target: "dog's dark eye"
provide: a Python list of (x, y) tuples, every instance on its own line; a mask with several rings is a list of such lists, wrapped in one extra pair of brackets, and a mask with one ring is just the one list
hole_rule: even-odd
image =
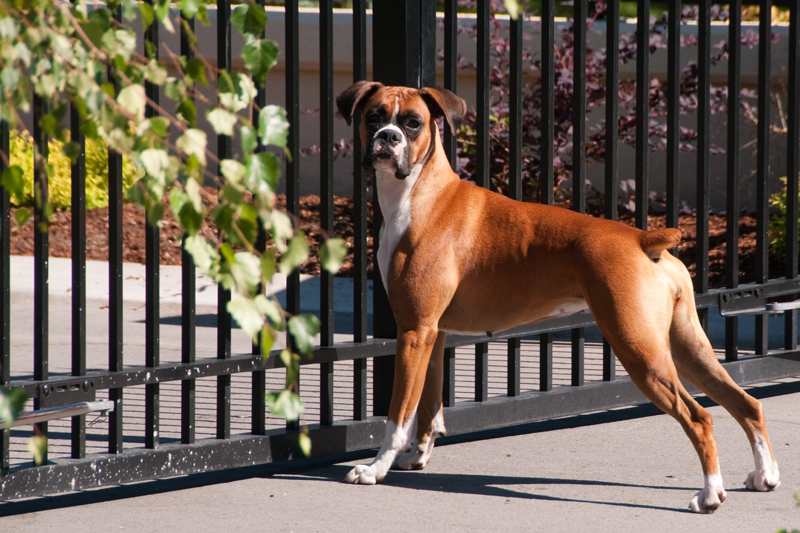
[(419, 121), (415, 119), (411, 119), (406, 123), (406, 127), (410, 129), (417, 129), (422, 125)]
[(372, 126), (376, 126), (380, 124), (382, 120), (380, 116), (377, 114), (372, 114), (367, 117), (367, 121), (368, 125)]

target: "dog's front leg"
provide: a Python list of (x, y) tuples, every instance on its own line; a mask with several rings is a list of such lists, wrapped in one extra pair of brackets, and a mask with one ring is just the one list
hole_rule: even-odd
[(403, 470), (420, 470), (426, 467), (431, 456), (436, 438), (446, 434), (442, 410), (442, 400), (444, 345), (446, 336), (444, 332), (440, 332), (435, 343), (429, 363), (422, 395), (417, 410), (417, 424), (416, 437), (398, 457), (392, 468)]
[(349, 483), (374, 484), (382, 481), (398, 455), (407, 445), (410, 433), (413, 429), (414, 416), (422, 393), (428, 364), (438, 331), (432, 327), (419, 327), (399, 334), (397, 344), (394, 382), (392, 396), (384, 441), (374, 461), (368, 465), (358, 465), (347, 474), (345, 481)]

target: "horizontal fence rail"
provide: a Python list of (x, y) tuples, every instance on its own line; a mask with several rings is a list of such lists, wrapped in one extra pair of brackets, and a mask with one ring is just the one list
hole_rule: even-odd
[[(700, 1), (695, 13), (670, 0), (666, 16), (667, 80), (655, 84), (649, 65), (653, 34), (650, 2), (639, 2), (635, 33), (621, 36), (618, 2), (597, 13), (595, 5), (579, 0), (569, 9), (566, 33), (557, 31), (555, 3), (543, 1), (541, 11), (513, 20), (495, 13), (498, 2), (475, 0), (475, 14), (459, 17), (459, 1), (446, 0), (439, 15), (423, 0), (385, 3), (352, 1), (352, 82), (368, 78), (368, 39), (376, 62), (371, 77), (388, 84), (433, 85), (474, 94), (474, 142), (467, 151), (464, 135), (445, 126), (443, 142), (453, 169), (460, 172), (470, 150), (476, 185), (498, 189), (513, 199), (555, 204), (566, 190), (569, 208), (586, 214), (591, 198), (587, 182), (589, 150), (602, 145), (602, 217), (619, 220), (621, 142), (632, 144), (635, 189), (625, 201), (636, 227), (648, 228), (651, 124), (663, 125), (667, 191), (664, 200), (666, 226), (678, 228), (681, 221), (680, 181), (689, 179), (696, 190), (695, 298), (700, 319), (706, 329), (718, 311), (724, 316), (724, 341), (714, 348), (735, 381), (744, 385), (800, 375), (796, 309), (789, 305), (798, 298), (798, 145), (800, 141), (799, 2), (788, 3), (789, 29), (785, 100), (787, 200), (785, 268), (769, 271), (769, 193), (775, 189), (770, 168), (771, 55), (772, 44), (758, 47), (756, 262), (754, 283), (741, 284), (738, 248), (741, 183), (742, 2), (731, 2), (726, 61), (712, 62), (712, 2)], [(299, 435), (308, 428), (314, 458), (377, 447), (382, 443), (396, 343), (390, 334), (395, 326), (379, 276), (370, 273), (369, 249), (381, 218), (368, 173), (362, 169), (358, 116), (354, 117), (352, 157), (353, 279), (345, 284), (351, 309), (338, 304), (337, 278), (324, 272), (311, 298), (323, 325), (313, 356), (302, 359), (298, 390), (307, 408), (299, 424), (286, 424), (265, 409), (266, 393), (283, 387), (285, 373), (277, 350), (263, 360), (256, 346), (245, 346), (225, 307), (232, 295), (219, 288), (212, 328), (205, 328), (194, 264), (184, 248), (182, 254), (179, 332), (162, 309), (160, 282), (167, 272), (159, 263), (159, 229), (147, 229), (145, 284), (147, 304), (141, 310), (125, 299), (122, 157), (109, 152), (108, 300), (103, 309), (103, 345), (86, 345), (96, 311), (87, 303), (86, 162), (77, 111), (72, 110), (72, 133), (82, 152), (72, 168), (71, 321), (68, 371), (53, 372), (59, 354), (50, 346), (59, 316), (51, 316), (49, 231), (35, 232), (31, 330), (12, 328), (11, 244), (12, 208), (7, 190), (0, 193), (0, 385), (21, 388), (30, 399), (20, 426), (0, 428), (0, 500), (300, 458)], [(581, 313), (481, 337), (448, 335), (445, 346), (443, 400), (449, 436), (647, 402), (599, 335), (592, 315)], [(334, 38), (334, 3), (320, 0), (316, 34), (302, 35), (298, 0), (285, 1), (281, 55), (285, 71), (284, 96), (261, 89), (257, 102), (284, 105), (291, 126), (284, 169), (286, 212), (301, 217), (301, 165), (318, 165), (322, 232), (333, 234), (337, 206), (334, 188), (338, 143), (333, 98), (344, 89), (335, 83)], [(724, 289), (709, 285), (710, 167), (725, 163), (726, 243)], [(320, 161), (304, 158), (300, 141), (309, 89), (301, 84), (300, 39), (319, 43), (317, 110)], [(712, 159), (711, 108), (713, 72), (726, 64), (727, 95), (725, 155)], [(681, 113), (681, 79), (687, 59), (696, 66), (697, 104), (696, 139), (687, 139), (680, 128), (690, 126)], [(221, 68), (233, 67), (230, 0), (216, 1), (216, 58)], [(593, 65), (605, 71), (602, 87), (587, 83), (588, 40), (598, 24), (604, 24), (606, 54)], [(285, 278), (285, 308), (291, 315), (306, 311), (302, 279), (297, 270)], [(495, 131), (503, 122), (508, 181), (493, 176)], [(777, 301), (784, 313), (782, 346), (770, 346), (768, 305)], [(50, 443), (44, 466), (33, 466), (25, 442), (32, 435), (46, 436)], [(759, 43), (771, 43), (771, 1), (760, 2)], [(744, 321), (755, 320), (755, 343), (751, 350), (739, 344)], [(680, 47), (681, 27), (690, 23), (697, 29), (697, 47)], [(680, 151), (688, 142), (698, 152), (695, 168), (680, 165)], [(475, 69), (475, 87), (458, 87), (461, 68)], [(568, 117), (555, 114), (565, 86), (570, 86)], [(632, 117), (620, 112), (620, 92), (636, 101)], [(231, 138), (218, 136), (219, 158), (232, 157)], [(9, 154), (10, 128), (0, 123), (0, 149)], [(159, 47), (160, 29), (155, 22), (142, 37)], [(47, 153), (46, 135), (36, 126), (33, 133), (43, 155)], [(604, 93), (600, 112), (589, 105), (590, 94)], [(530, 124), (537, 124), (536, 145), (524, 140)], [(593, 119), (606, 125), (604, 138), (593, 135)], [(664, 117), (650, 108), (663, 91)], [(621, 77), (620, 65), (635, 64), (635, 76)], [(501, 92), (495, 82), (500, 67), (505, 68)], [(150, 86), (147, 96), (158, 103), (158, 87)], [(181, 55), (194, 53), (184, 35)], [(46, 112), (38, 101), (33, 109), (34, 118)], [(632, 49), (624, 43), (635, 43), (635, 57), (619, 53)], [(473, 66), (463, 57), (467, 51), (478, 59)], [(102, 365), (92, 363), (99, 348)], [(36, 194), (48, 194), (44, 181)], [(112, 65), (107, 79), (116, 82)], [(437, 43), (437, 20), (443, 23)]]

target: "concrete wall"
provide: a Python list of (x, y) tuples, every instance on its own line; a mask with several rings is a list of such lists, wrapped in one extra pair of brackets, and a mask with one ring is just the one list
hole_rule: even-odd
[[(299, 18), (300, 44), (300, 147), (306, 148), (319, 144), (319, 116), (313, 112), (319, 108), (319, 69), (318, 12), (313, 9), (302, 9)], [(335, 10), (333, 18), (333, 88), (336, 96), (352, 83), (352, 13), (348, 10)], [(742, 205), (750, 208), (755, 205), (755, 123), (743, 117), (741, 124), (741, 189)], [(773, 94), (779, 96), (785, 110), (788, 27), (777, 25), (772, 30), (782, 38), (773, 44), (771, 65)], [(773, 98), (772, 123), (776, 128), (772, 135), (770, 150), (772, 190), (780, 188), (779, 177), (785, 175), (785, 135), (779, 131), (782, 126), (777, 106)], [(714, 210), (723, 210), (725, 199), (725, 154), (718, 154), (711, 157), (711, 203)], [(200, 51), (212, 64), (216, 62), (216, 8), (209, 6), (210, 25), (205, 27), (198, 23), (196, 29)], [(301, 194), (319, 194), (320, 161), (318, 156), (300, 157)], [(283, 105), (285, 101), (285, 64), (282, 55), (267, 77), (266, 93), (268, 103)], [(681, 200), (694, 204), (695, 193), (696, 159), (693, 152), (681, 154)], [(758, 75), (757, 48), (742, 48), (742, 87), (755, 89)], [(335, 194), (352, 194), (352, 159), (339, 158), (335, 163)], [(665, 190), (666, 152), (656, 151), (650, 157), (650, 189), (657, 191)], [(284, 14), (282, 8), (267, 8), (268, 18), (266, 34), (284, 49)], [(459, 71), (458, 94), (474, 108), (476, 80), (474, 71), (465, 69)], [(528, 19), (524, 27), (524, 45), (536, 57), (540, 51), (540, 25), (538, 19)], [(620, 150), (619, 180), (634, 180), (634, 149), (622, 146)], [(710, 128), (712, 143), (722, 148), (726, 147), (726, 119), (724, 115), (712, 115)], [(663, 48), (650, 56), (651, 77), (664, 81), (667, 73), (667, 52)], [(588, 33), (588, 50), (600, 50), (605, 48), (605, 22), (594, 24)], [(458, 38), (458, 51), (469, 61), (475, 62), (475, 42), (463, 34)], [(603, 164), (594, 162), (588, 166), (588, 177), (599, 190), (603, 190)], [(712, 84), (725, 85), (727, 80), (727, 60), (711, 68)], [(335, 121), (334, 135), (336, 139), (352, 140), (352, 131), (340, 116)], [(372, 15), (367, 13), (367, 71), (370, 78), (372, 69)], [(243, 42), (233, 28), (233, 68), (243, 68), (239, 56)], [(728, 26), (713, 24), (712, 29), (712, 48), (727, 37)], [(588, 109), (589, 130), (604, 118), (604, 110), (602, 106)], [(161, 40), (176, 54), (179, 50), (178, 37), (161, 29)], [(697, 47), (681, 48), (682, 67), (696, 60)], [(635, 61), (620, 66), (620, 78), (631, 79), (635, 74)], [(621, 21), (620, 34), (635, 32), (635, 21)], [(681, 116), (681, 126), (695, 128), (696, 115)], [(697, 32), (697, 25), (682, 26), (682, 33), (685, 38)], [(462, 15), (459, 24), (466, 26), (474, 24), (475, 16)], [(437, 47), (444, 47), (441, 26), (437, 32)], [(558, 30), (567, 26), (566, 20), (556, 19), (557, 38)], [(538, 83), (534, 73), (525, 77), (525, 83)], [(757, 31), (757, 25), (743, 24), (743, 31)], [(163, 95), (162, 101), (167, 109), (175, 108)], [(205, 114), (206, 108), (198, 102), (198, 115)], [(436, 82), (443, 84), (441, 64)], [(162, 57), (167, 57), (166, 47), (161, 47)], [(747, 99), (755, 107), (755, 99)]]

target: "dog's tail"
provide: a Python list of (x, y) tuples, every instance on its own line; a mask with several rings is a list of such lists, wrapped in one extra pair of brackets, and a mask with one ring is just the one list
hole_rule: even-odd
[(678, 229), (672, 228), (665, 228), (667, 229), (645, 231), (640, 234), (640, 244), (644, 252), (651, 256), (660, 255), (661, 251), (677, 246), (681, 238), (681, 233)]

